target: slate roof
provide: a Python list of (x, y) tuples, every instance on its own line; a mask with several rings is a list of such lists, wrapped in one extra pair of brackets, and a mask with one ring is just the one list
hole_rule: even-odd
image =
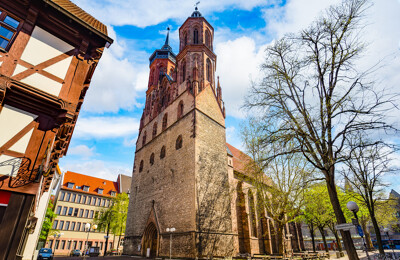
[[(111, 197), (111, 191), (118, 193), (118, 183), (116, 182), (99, 178), (68, 171), (64, 175), (64, 177), (61, 188), (64, 190), (76, 191), (89, 194), (100, 196), (106, 196)], [(83, 191), (83, 186), (89, 186), (89, 192)], [(73, 188), (68, 188), (68, 183), (74, 183)], [(98, 189), (103, 189), (103, 193), (101, 194), (98, 193)]]
[(75, 4), (73, 3), (69, 0), (43, 0), (46, 2), (53, 5), (57, 5), (55, 6), (61, 8), (61, 11), (65, 11), (66, 12), (85, 24), (89, 26), (93, 29), (107, 37), (107, 27), (102, 23)]

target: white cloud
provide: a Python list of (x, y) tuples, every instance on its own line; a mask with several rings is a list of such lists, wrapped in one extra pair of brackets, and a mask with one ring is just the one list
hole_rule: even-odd
[(252, 80), (257, 79), (259, 74), (259, 67), (263, 58), (265, 46), (261, 46), (257, 50), (255, 41), (251, 38), (244, 36), (233, 40), (229, 40), (225, 42), (216, 43), (215, 51), (218, 57), (217, 71), (215, 75), (221, 75), (220, 80), (222, 91), (223, 99), (225, 103), (227, 114), (237, 118), (243, 118), (244, 115), (240, 108), (243, 104), (243, 98), (246, 94)]
[(107, 180), (116, 181), (118, 174), (122, 174), (130, 176), (132, 175), (132, 167), (130, 167), (113, 162), (104, 161), (100, 160), (86, 160), (84, 161), (75, 161), (71, 162), (63, 163), (63, 161), (60, 162), (60, 167), (62, 171), (70, 171), (105, 179)]
[(132, 117), (127, 117), (123, 116), (117, 117), (111, 117), (103, 116), (105, 117), (98, 116), (100, 117), (83, 117), (78, 119), (76, 127), (74, 131), (74, 137), (82, 139), (99, 138), (117, 138), (122, 137), (126, 138), (133, 135), (137, 134), (139, 127), (139, 121)]
[(91, 147), (91, 148), (85, 145), (76, 145), (78, 146), (70, 147), (68, 149), (68, 155), (76, 155), (80, 156), (84, 158), (88, 158), (93, 156), (94, 154), (95, 156), (95, 147)]
[(132, 51), (124, 40), (119, 40), (112, 27), (108, 27), (110, 36), (115, 40), (109, 49), (105, 49), (93, 76), (91, 84), (86, 96), (83, 106), (85, 111), (101, 113), (106, 112), (117, 112), (121, 109), (125, 109), (130, 110), (139, 105), (136, 100), (138, 96), (137, 91), (141, 91), (147, 88), (148, 65), (143, 63), (135, 63), (128, 59), (128, 51)]
[[(169, 19), (175, 19), (182, 21), (188, 17), (194, 10), (194, 1), (170, 0), (153, 0), (150, 5), (148, 1), (138, 0), (108, 0), (96, 1), (94, 5), (92, 0), (73, 0), (75, 3), (101, 21), (107, 24), (116, 25), (132, 25), (140, 27), (144, 27), (161, 23)], [(236, 8), (250, 10), (257, 6), (264, 6), (276, 1), (274, 0), (248, 0), (244, 1), (240, 0), (221, 0), (217, 1), (211, 0), (202, 0), (198, 10), (204, 15), (217, 11), (221, 11), (229, 8), (231, 9)]]

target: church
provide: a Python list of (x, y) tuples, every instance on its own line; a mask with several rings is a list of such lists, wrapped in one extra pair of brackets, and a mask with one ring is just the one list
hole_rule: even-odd
[[(168, 256), (194, 259), (209, 256), (230, 256), (278, 253), (273, 230), (273, 223), (264, 210), (257, 206), (257, 194), (245, 169), (247, 156), (234, 147), (226, 143), (225, 110), (219, 79), (215, 77), (217, 57), (213, 51), (214, 28), (201, 14), (196, 7), (195, 11), (188, 17), (179, 30), (179, 54), (175, 54), (169, 44), (169, 33), (162, 48), (154, 51), (149, 59), (150, 69), (146, 101), (140, 123), (139, 135), (137, 140), (124, 245), (124, 254), (154, 257), (163, 257)], [(287, 247), (294, 251), (304, 250), (300, 227), (294, 223), (290, 223), (286, 226), (285, 239)]]

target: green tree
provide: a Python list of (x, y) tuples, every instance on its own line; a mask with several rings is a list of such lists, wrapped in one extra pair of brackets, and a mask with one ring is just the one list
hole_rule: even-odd
[(117, 245), (117, 249), (119, 246), (120, 240), (124, 232), (126, 226), (127, 214), (129, 202), (129, 198), (128, 194), (124, 193), (119, 193), (116, 197), (112, 199), (111, 206), (108, 208), (102, 211), (96, 217), (95, 215), (94, 223), (98, 225), (98, 230), (104, 230), (107, 232), (107, 236), (104, 251), (104, 255), (107, 252), (108, 240), (111, 231), (114, 236), (114, 247), (115, 245), (115, 235), (119, 236)]
[[(254, 120), (250, 119), (248, 124), (242, 128), (242, 136), (248, 153), (252, 158), (247, 160), (246, 171), (251, 175), (253, 186), (257, 189), (258, 207), (261, 207), (260, 212), (263, 212), (265, 208), (269, 217), (273, 219), (274, 231), (276, 237), (278, 253), (283, 254), (285, 249), (284, 240), (284, 230), (286, 223), (293, 221), (298, 215), (303, 202), (303, 191), (306, 189), (313, 178), (313, 171), (308, 163), (300, 154), (286, 153), (293, 145), (291, 142), (283, 143), (276, 143), (265, 146), (260, 141), (260, 134), (262, 126)], [(282, 154), (282, 156), (270, 156), (273, 154)]]
[[(348, 155), (347, 142), (354, 132), (361, 132), (365, 135), (373, 131), (393, 128), (385, 118), (386, 112), (393, 107), (393, 96), (389, 96), (383, 91), (378, 91), (369, 77), (370, 73), (358, 70), (355, 64), (364, 49), (365, 45), (360, 38), (362, 27), (362, 19), (368, 6), (368, 0), (344, 0), (341, 4), (331, 7), (311, 25), (297, 34), (287, 35), (271, 44), (266, 50), (266, 59), (262, 67), (265, 74), (259, 85), (254, 83), (244, 105), (253, 113), (261, 114), (260, 119), (264, 124), (264, 129), (269, 133), (262, 136), (264, 144), (295, 139), (297, 146), (292, 149), (292, 153), (300, 153), (321, 173), (326, 183), (331, 203), (338, 223), (346, 222), (339, 200), (336, 187), (336, 165), (343, 163)], [(340, 231), (350, 260), (359, 259), (350, 234), (346, 231)]]
[(42, 227), (40, 234), (39, 239), (43, 241), (47, 241), (46, 240), (52, 227), (53, 220), (54, 220), (57, 215), (53, 210), (53, 206), (54, 207), (51, 201), (49, 201), (48, 208), (47, 206), (45, 217), (43, 222)]

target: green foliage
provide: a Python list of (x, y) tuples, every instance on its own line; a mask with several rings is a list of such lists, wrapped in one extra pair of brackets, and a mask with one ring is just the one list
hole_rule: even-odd
[(53, 209), (53, 205), (51, 201), (50, 200), (46, 211), (45, 219), (44, 219), (42, 227), (39, 238), (41, 240), (46, 240), (47, 237), (52, 226), (52, 223), (54, 219), (57, 215), (54, 213)]
[(122, 235), (125, 229), (129, 202), (129, 196), (125, 193), (120, 193), (116, 197), (112, 199), (112, 205), (108, 208), (104, 210), (94, 218), (94, 223), (98, 225), (98, 229), (107, 231), (109, 226), (111, 233), (118, 235)]

